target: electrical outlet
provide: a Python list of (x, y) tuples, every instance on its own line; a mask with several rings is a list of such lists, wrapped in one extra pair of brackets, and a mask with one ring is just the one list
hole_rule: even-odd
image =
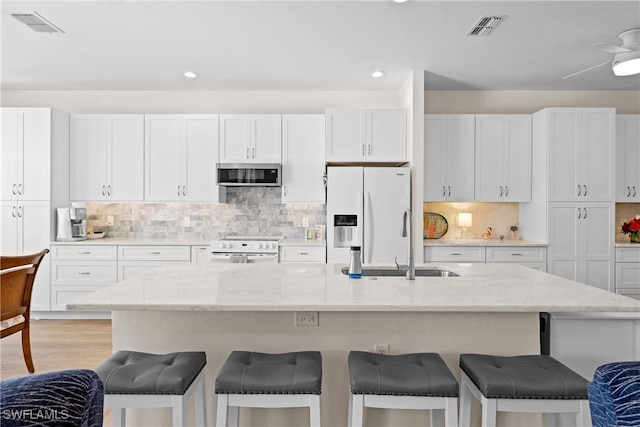
[(309, 218), (307, 217), (303, 217), (302, 224), (303, 227), (309, 227)]
[(390, 354), (390, 344), (386, 343), (377, 343), (379, 344), (375, 344), (374, 349), (375, 353), (380, 354), (386, 355)]
[(319, 312), (295, 312), (294, 325), (297, 326), (318, 326), (319, 322)]
[(112, 216), (107, 216), (107, 226), (113, 226), (114, 224), (114, 217)]
[(184, 227), (190, 227), (190, 218), (189, 216), (185, 216), (183, 222)]

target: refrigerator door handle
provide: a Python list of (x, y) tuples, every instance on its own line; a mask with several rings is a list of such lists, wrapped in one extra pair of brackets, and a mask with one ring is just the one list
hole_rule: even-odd
[(361, 255), (364, 263), (366, 260), (366, 252), (364, 246), (364, 236), (365, 232), (364, 227), (364, 214), (365, 192), (357, 192), (357, 202), (358, 206), (357, 217), (358, 224), (356, 228), (357, 232), (357, 239), (358, 243), (361, 247)]
[(366, 224), (369, 232), (365, 234), (369, 236), (369, 240), (367, 243), (366, 251), (362, 251), (365, 253), (365, 263), (371, 263), (372, 261), (374, 240), (373, 229), (373, 212), (371, 208), (370, 197), (369, 193), (365, 191), (364, 196), (364, 211), (367, 217)]

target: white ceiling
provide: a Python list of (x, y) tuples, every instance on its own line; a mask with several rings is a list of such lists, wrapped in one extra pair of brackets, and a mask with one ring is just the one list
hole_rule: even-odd
[[(365, 1), (232, 1), (74, 1), (60, 2), (2, 1), (1, 81), (3, 90), (397, 90), (412, 70), (425, 70), (426, 90), (640, 90), (640, 76), (614, 77), (610, 64), (563, 81), (560, 77), (611, 59), (611, 55), (589, 45), (600, 42), (618, 44), (617, 35), (624, 30), (640, 26), (640, 1), (410, 1), (400, 5), (387, 0)], [(31, 12), (35, 11), (63, 30), (64, 34), (36, 33), (10, 16), (9, 12)], [(465, 36), (481, 15), (508, 15), (492, 36), (473, 38)], [(200, 78), (187, 81), (181, 74), (189, 69), (200, 73)], [(384, 78), (374, 79), (369, 76), (375, 68), (387, 71)]]

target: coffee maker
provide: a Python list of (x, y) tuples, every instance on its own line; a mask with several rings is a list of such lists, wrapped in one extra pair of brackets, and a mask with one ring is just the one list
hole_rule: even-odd
[(86, 223), (87, 215), (85, 206), (79, 206), (72, 203), (71, 207), (65, 208), (57, 208), (57, 241), (75, 241), (86, 240)]

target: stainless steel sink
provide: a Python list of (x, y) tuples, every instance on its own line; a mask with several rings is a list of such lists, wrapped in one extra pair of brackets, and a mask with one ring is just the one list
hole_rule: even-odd
[[(365, 277), (373, 276), (378, 277), (402, 277), (406, 276), (406, 272), (395, 269), (371, 268), (362, 267), (362, 276)], [(416, 268), (415, 273), (415, 277), (459, 277), (458, 274), (451, 271), (432, 268)], [(348, 275), (348, 267), (343, 267), (341, 270), (343, 274)]]

